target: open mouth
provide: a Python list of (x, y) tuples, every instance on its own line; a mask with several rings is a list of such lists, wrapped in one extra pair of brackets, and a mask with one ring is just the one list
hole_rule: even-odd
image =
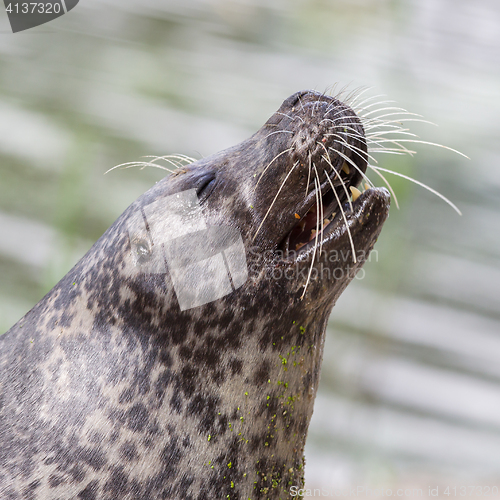
[(319, 190), (313, 189), (300, 209), (294, 214), (297, 221), (291, 230), (286, 235), (280, 243), (278, 247), (286, 258), (295, 257), (299, 254), (306, 253), (314, 249), (315, 245), (320, 243), (340, 224), (345, 224), (344, 214), (349, 215), (353, 209), (356, 201), (361, 194), (354, 183), (359, 181), (360, 176), (358, 172), (353, 173), (354, 167), (344, 162), (340, 177), (335, 173), (328, 179), (325, 174)]

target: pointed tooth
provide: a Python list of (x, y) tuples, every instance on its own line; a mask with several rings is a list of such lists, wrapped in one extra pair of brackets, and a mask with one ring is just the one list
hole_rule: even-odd
[(370, 188), (369, 184), (367, 183), (365, 183), (364, 186), (365, 190), (369, 190)]
[(356, 201), (361, 194), (361, 193), (356, 187), (352, 186), (350, 186), (351, 194), (352, 192), (352, 197), (353, 201)]
[(348, 176), (350, 172), (349, 164), (348, 166), (347, 162), (344, 162), (342, 167), (342, 171), (344, 171)]
[(297, 213), (295, 213), (295, 217), (296, 219), (300, 219), (301, 218), (299, 214)]
[(324, 218), (323, 225), (326, 226), (330, 223), (330, 220), (326, 218), (325, 220)]

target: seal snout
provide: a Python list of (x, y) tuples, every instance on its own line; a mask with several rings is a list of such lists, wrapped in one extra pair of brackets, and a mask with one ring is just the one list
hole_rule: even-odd
[(289, 188), (285, 195), (290, 201), (288, 207), (282, 207), (289, 212), (288, 224), (278, 247), (286, 256), (291, 252), (298, 252), (313, 248), (333, 226), (342, 222), (347, 223), (345, 215), (353, 210), (353, 205), (360, 194), (358, 187), (365, 174), (367, 167), (367, 150), (364, 129), (359, 118), (349, 106), (335, 98), (311, 91), (305, 91), (296, 94), (284, 102), (277, 115), (281, 115), (280, 126), (291, 134), (290, 158), (287, 175), (294, 174), (293, 170), (299, 171), (301, 176), (294, 190)]

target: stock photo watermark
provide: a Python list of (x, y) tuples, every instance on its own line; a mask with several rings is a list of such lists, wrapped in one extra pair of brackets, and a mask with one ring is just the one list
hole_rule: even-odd
[(14, 0), (4, 0), (5, 7), (13, 33), (24, 31), (49, 22), (57, 18), (62, 16), (74, 8), (78, 4), (79, 0), (47, 0), (34, 2)]
[[(320, 280), (335, 280), (356, 279), (361, 280), (365, 278), (365, 273), (364, 269), (359, 267), (359, 264), (354, 264), (351, 252), (333, 249), (327, 252), (323, 250), (320, 259), (312, 265), (306, 265), (297, 258), (298, 252), (290, 251), (285, 253), (279, 250), (261, 252), (258, 247), (253, 247), (249, 249), (249, 255), (253, 257), (249, 269), (250, 275), (258, 275), (263, 262), (274, 260), (285, 260), (293, 263), (292, 265), (273, 267), (268, 273), (267, 278), (271, 280), (280, 280), (285, 279), (290, 281), (301, 280), (305, 282), (308, 278), (313, 281)], [(374, 250), (367, 252), (359, 250), (356, 254), (357, 263), (374, 262), (378, 262), (378, 251)]]
[(428, 486), (425, 488), (370, 488), (359, 485), (347, 488), (304, 488), (296, 486), (291, 486), (289, 491), (291, 497), (302, 498), (318, 497), (343, 498), (351, 497), (374, 498), (392, 497), (407, 498), (424, 498), (444, 496), (447, 497), (475, 497), (480, 496), (489, 497), (498, 496), (499, 490), (497, 486), (459, 485), (442, 485)]
[(169, 272), (181, 311), (187, 310), (222, 298), (243, 285), (248, 277), (245, 249), (241, 235), (235, 228), (228, 226), (207, 226), (194, 188), (158, 200), (135, 212), (128, 222), (128, 230), (134, 264), (142, 273), (151, 274)]

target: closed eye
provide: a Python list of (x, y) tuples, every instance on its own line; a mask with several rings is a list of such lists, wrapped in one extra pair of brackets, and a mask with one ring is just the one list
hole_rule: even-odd
[(215, 173), (211, 173), (204, 176), (198, 183), (196, 187), (196, 191), (199, 201), (202, 202), (210, 195), (214, 188), (216, 183), (216, 178)]

